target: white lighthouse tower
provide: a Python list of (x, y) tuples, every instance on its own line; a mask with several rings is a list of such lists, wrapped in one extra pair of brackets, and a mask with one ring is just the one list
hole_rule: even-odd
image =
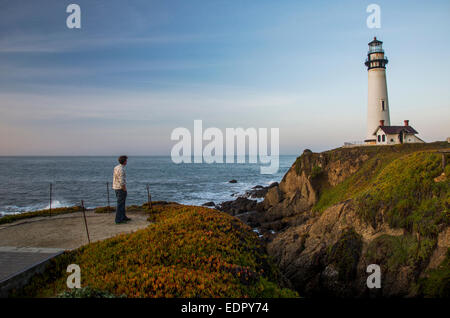
[(386, 126), (390, 126), (389, 106), (386, 79), (386, 66), (388, 60), (384, 53), (382, 46), (382, 41), (377, 40), (375, 36), (374, 40), (368, 43), (369, 47), (368, 56), (365, 63), (368, 69), (368, 95), (367, 128), (366, 143), (371, 144), (376, 143), (375, 131), (380, 125), (382, 123)]

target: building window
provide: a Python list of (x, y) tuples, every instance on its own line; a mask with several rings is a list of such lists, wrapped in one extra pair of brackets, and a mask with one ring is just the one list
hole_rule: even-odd
[(382, 135), (382, 141), (385, 142), (385, 135)]
[(390, 139), (390, 142), (394, 142), (394, 139)]
[(381, 135), (378, 135), (378, 142), (382, 141), (381, 140)]
[(382, 107), (382, 111), (385, 111), (385, 102), (383, 99), (381, 102)]

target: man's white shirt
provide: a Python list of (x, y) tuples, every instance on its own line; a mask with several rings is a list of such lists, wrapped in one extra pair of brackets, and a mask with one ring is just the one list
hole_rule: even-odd
[(125, 169), (123, 165), (119, 164), (114, 168), (113, 179), (113, 184), (112, 188), (115, 190), (118, 190), (124, 188), (122, 187), (126, 185), (126, 174)]

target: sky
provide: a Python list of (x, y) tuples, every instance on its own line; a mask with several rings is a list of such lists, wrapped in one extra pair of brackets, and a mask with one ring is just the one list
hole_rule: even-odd
[[(382, 41), (388, 59), (387, 76), (391, 123), (401, 125), (406, 118), (425, 141), (445, 140), (450, 134), (450, 36), (450, 1), (288, 1), (249, 0), (131, 1), (58, 0), (50, 1), (27, 1), (0, 0), (0, 155), (168, 155), (175, 142), (170, 140), (170, 134), (176, 127), (185, 127), (192, 131), (194, 120), (201, 119), (204, 127), (233, 128), (280, 128), (280, 154), (300, 154), (305, 148), (321, 151), (341, 146), (345, 142), (365, 139), (367, 98), (367, 70), (364, 64), (369, 43), (375, 35)], [(81, 7), (81, 29), (68, 29), (66, 7), (73, 2)], [(381, 7), (381, 29), (368, 29), (366, 8), (373, 2)]]

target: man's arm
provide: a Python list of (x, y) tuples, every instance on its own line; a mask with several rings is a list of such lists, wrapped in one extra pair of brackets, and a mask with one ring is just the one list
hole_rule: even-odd
[(123, 168), (120, 171), (120, 184), (123, 191), (127, 192), (126, 181), (126, 174)]

